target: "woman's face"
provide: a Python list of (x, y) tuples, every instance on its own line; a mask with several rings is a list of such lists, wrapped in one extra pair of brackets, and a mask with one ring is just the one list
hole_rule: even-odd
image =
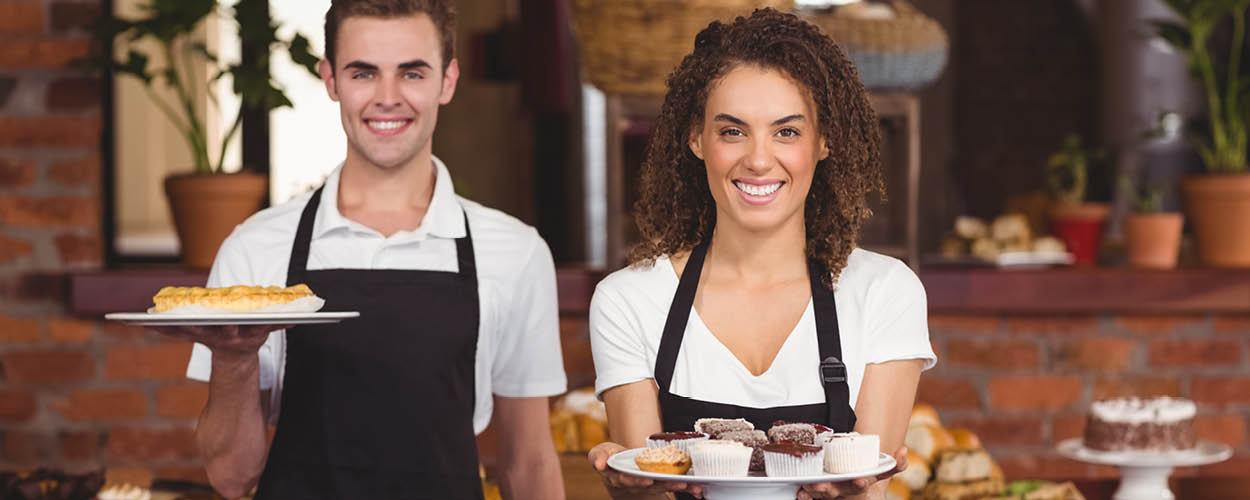
[(802, 225), (805, 201), (817, 162), (828, 156), (829, 152), (821, 137), (814, 104), (798, 84), (781, 72), (752, 65), (740, 65), (727, 73), (710, 91), (701, 126), (691, 131), (690, 146), (695, 155), (705, 162), (711, 193), (717, 205), (718, 223), (731, 222), (751, 231), (768, 231), (796, 221)]

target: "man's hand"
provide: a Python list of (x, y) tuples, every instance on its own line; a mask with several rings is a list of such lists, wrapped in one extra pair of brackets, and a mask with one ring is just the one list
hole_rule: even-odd
[(200, 343), (210, 348), (215, 356), (231, 356), (254, 355), (269, 337), (270, 332), (286, 329), (290, 325), (224, 325), (220, 326), (165, 326), (151, 327), (151, 329), (161, 334)]

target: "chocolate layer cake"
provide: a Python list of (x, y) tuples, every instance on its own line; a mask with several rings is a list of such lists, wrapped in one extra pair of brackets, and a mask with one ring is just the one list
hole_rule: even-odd
[(1124, 398), (1099, 401), (1091, 405), (1084, 434), (1084, 443), (1087, 448), (1103, 451), (1136, 451), (1159, 452), (1192, 449), (1196, 444), (1196, 436), (1194, 428), (1195, 404), (1187, 399), (1164, 397), (1146, 399)]
[(753, 452), (750, 467), (750, 471), (764, 471), (764, 467), (763, 446), (768, 445), (769, 440), (765, 432), (761, 430), (743, 430), (722, 433), (719, 439), (739, 442), (753, 448)]

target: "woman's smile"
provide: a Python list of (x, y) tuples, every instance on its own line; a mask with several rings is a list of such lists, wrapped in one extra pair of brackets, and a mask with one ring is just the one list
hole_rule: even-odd
[(740, 179), (733, 181), (734, 186), (737, 188), (742, 199), (747, 203), (754, 205), (766, 205), (770, 203), (778, 197), (782, 187), (787, 183), (779, 180), (766, 180), (760, 181)]

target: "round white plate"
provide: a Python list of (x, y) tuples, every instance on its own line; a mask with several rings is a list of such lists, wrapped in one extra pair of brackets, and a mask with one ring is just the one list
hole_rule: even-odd
[(106, 314), (105, 318), (109, 320), (120, 321), (139, 326), (213, 326), (236, 325), (288, 325), (334, 323), (361, 316), (358, 311), (346, 312), (277, 313), (224, 313), (202, 314), (160, 314), (138, 313), (116, 313)]
[(1084, 447), (1082, 438), (1073, 438), (1058, 443), (1057, 450), (1060, 454), (1068, 458), (1089, 463), (1127, 467), (1182, 467), (1206, 465), (1223, 461), (1232, 456), (1232, 449), (1224, 444), (1202, 441), (1192, 450), (1164, 452), (1111, 452), (1094, 450)]
[(626, 474), (658, 480), (710, 485), (760, 485), (765, 484), (796, 485), (830, 482), (839, 482), (874, 476), (890, 470), (895, 466), (895, 460), (890, 456), (883, 453), (879, 453), (878, 464), (875, 468), (859, 472), (846, 474), (826, 474), (815, 476), (781, 477), (768, 477), (753, 471), (752, 475), (741, 477), (725, 477), (665, 474), (640, 471), (633, 458), (644, 448), (638, 448), (619, 452), (609, 458), (608, 465), (614, 469)]

